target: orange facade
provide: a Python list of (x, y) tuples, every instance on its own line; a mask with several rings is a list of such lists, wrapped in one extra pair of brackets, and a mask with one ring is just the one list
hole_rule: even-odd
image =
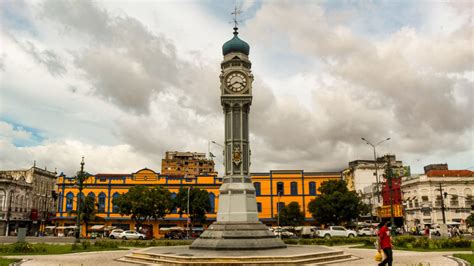
[[(177, 194), (180, 188), (192, 186), (209, 191), (211, 205), (214, 206), (214, 211), (206, 215), (209, 223), (215, 221), (218, 204), (219, 189), (222, 179), (214, 175), (200, 175), (194, 178), (186, 178), (162, 175), (146, 168), (131, 174), (97, 174), (89, 177), (84, 184), (84, 188), (82, 192), (84, 196), (93, 196), (98, 204), (99, 216), (103, 218), (101, 222), (95, 222), (107, 226), (114, 226), (133, 229), (134, 225), (132, 220), (128, 217), (118, 214), (112, 203), (113, 198), (128, 191), (130, 187), (139, 185), (154, 186), (164, 186), (173, 194)], [(301, 170), (280, 170), (267, 173), (252, 173), (252, 180), (256, 189), (256, 195), (259, 212), (259, 219), (267, 225), (276, 224), (277, 205), (284, 206), (294, 201), (299, 203), (307, 218), (307, 223), (311, 223), (313, 219), (307, 209), (307, 204), (318, 195), (321, 183), (328, 180), (340, 179), (340, 172), (305, 172)], [(58, 208), (56, 218), (56, 225), (61, 227), (66, 226), (71, 226), (75, 224), (75, 215), (70, 212), (76, 210), (78, 189), (73, 178), (60, 175), (57, 180), (58, 192)], [(186, 226), (186, 215), (180, 215), (176, 213), (170, 213), (163, 221), (151, 221), (147, 224), (153, 227), (153, 233), (156, 238), (164, 234), (159, 231), (161, 227)]]

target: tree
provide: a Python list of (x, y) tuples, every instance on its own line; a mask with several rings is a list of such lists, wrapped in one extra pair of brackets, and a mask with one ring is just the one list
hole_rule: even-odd
[(153, 209), (152, 216), (155, 220), (157, 219), (161, 219), (163, 218), (173, 210), (174, 204), (174, 203), (171, 197), (171, 192), (163, 187), (156, 186), (150, 189), (149, 190), (149, 196)]
[(318, 224), (346, 224), (358, 217), (366, 208), (355, 191), (348, 191), (346, 183), (344, 180), (331, 180), (322, 183), (321, 187), (318, 189), (322, 195), (310, 201), (308, 205), (308, 209)]
[(466, 219), (465, 221), (469, 228), (470, 227), (474, 227), (474, 214), (470, 214)]
[[(204, 223), (206, 220), (206, 213), (211, 212), (211, 205), (210, 201), (209, 194), (206, 190), (202, 190), (198, 188), (190, 188), (189, 207), (189, 212), (191, 224), (198, 223)], [(187, 213), (188, 195), (188, 188), (181, 188), (179, 192), (176, 197), (175, 202), (177, 208), (179, 208), (179, 214), (183, 214)]]
[(137, 231), (141, 226), (141, 225), (152, 218), (157, 219), (162, 218), (167, 214), (171, 212), (173, 206), (171, 198), (171, 194), (167, 189), (160, 187), (151, 188), (144, 186), (134, 186), (126, 193), (121, 195), (113, 200), (113, 204), (118, 206), (118, 214), (125, 215), (130, 215), (132, 220), (134, 220)]
[[(86, 228), (87, 228), (90, 222), (95, 221), (103, 220), (103, 218), (99, 216), (95, 215), (98, 213), (98, 204), (93, 197), (89, 197), (82, 198), (81, 201), (82, 201), (80, 205), (80, 221), (81, 221), (85, 224)], [(74, 211), (70, 211), (70, 214), (76, 214), (77, 216), (77, 210), (72, 210)]]
[(304, 222), (304, 218), (305, 220), (304, 214), (301, 210), (300, 205), (296, 202), (291, 202), (286, 206), (280, 209), (280, 215), (279, 213), (280, 219), (280, 225), (285, 226), (295, 226), (302, 225)]

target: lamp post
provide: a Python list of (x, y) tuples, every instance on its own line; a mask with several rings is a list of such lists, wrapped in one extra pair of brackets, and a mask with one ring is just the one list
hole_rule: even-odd
[(281, 235), (282, 231), (280, 229), (280, 203), (281, 191), (278, 191), (278, 195), (277, 208), (277, 226), (280, 231), (280, 233), (279, 237), (281, 238)]
[(77, 173), (76, 180), (78, 187), (79, 192), (77, 198), (77, 209), (76, 226), (75, 243), (80, 243), (80, 238), (81, 230), (80, 226), (81, 206), (83, 185), (83, 183), (87, 176), (84, 172), (84, 157), (82, 157), (82, 160), (80, 164), (81, 166), (81, 170)]
[(389, 137), (385, 139), (381, 141), (380, 141), (374, 145), (370, 141), (365, 138), (360, 138), (373, 148), (374, 157), (375, 173), (376, 177), (377, 201), (380, 202), (380, 196), (379, 183), (378, 168), (377, 163), (376, 146), (377, 146), (382, 143), (391, 139), (390, 137)]
[(190, 212), (189, 208), (190, 204), (190, 188), (192, 187), (188, 187), (187, 192), (187, 238), (188, 240), (190, 236), (189, 235), (189, 228), (190, 218), (189, 214)]

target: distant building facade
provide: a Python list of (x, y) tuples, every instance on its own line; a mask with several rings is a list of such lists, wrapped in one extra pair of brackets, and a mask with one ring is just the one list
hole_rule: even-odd
[(205, 153), (189, 152), (167, 151), (165, 154), (165, 158), (162, 159), (162, 167), (161, 167), (163, 175), (172, 176), (186, 177), (193, 178), (202, 174), (213, 174), (215, 170), (214, 169), (214, 161), (211, 159), (207, 159)]
[[(171, 191), (172, 197), (176, 196), (181, 188), (196, 187), (206, 190), (209, 194), (209, 198), (212, 208), (212, 212), (207, 214), (208, 223), (215, 222), (219, 197), (219, 188), (222, 183), (222, 178), (217, 177), (216, 173), (208, 174), (202, 173), (192, 178), (181, 176), (173, 176), (161, 174), (145, 168), (130, 174), (98, 174), (90, 176), (85, 182), (82, 197), (89, 196), (93, 197), (97, 200), (99, 215), (103, 220), (99, 222), (90, 222), (90, 230), (92, 226), (101, 227), (119, 227), (125, 229), (133, 229), (135, 224), (129, 217), (120, 215), (113, 203), (113, 199), (126, 192), (133, 186), (141, 185), (148, 186), (162, 186)], [(307, 223), (312, 223), (313, 219), (307, 209), (308, 203), (319, 195), (318, 189), (324, 181), (341, 179), (340, 172), (305, 172), (301, 170), (276, 170), (264, 173), (251, 173), (253, 183), (256, 189), (257, 206), (260, 220), (266, 224), (277, 224), (278, 206), (282, 207), (294, 201), (299, 203), (302, 212), (304, 211)], [(78, 188), (75, 184), (75, 179), (61, 174), (58, 178), (58, 206), (55, 227), (61, 230), (66, 230), (74, 227), (75, 223), (74, 211), (77, 207)], [(161, 229), (176, 226), (185, 227), (187, 217), (174, 212), (168, 215), (161, 221), (150, 221), (148, 225), (152, 228), (154, 237), (162, 237), (164, 233)], [(83, 227), (81, 232), (85, 233), (87, 229)], [(197, 227), (206, 225), (193, 225)]]
[(438, 165), (425, 166), (425, 173), (404, 178), (401, 185), (405, 209), (406, 223), (408, 227), (429, 225), (443, 223), (442, 202), (444, 202), (446, 224), (458, 224), (463, 228), (465, 219), (472, 213), (474, 213), (474, 172), (469, 170), (448, 170), (447, 165)]
[(27, 235), (34, 235), (43, 230), (46, 225), (54, 215), (55, 211), (55, 200), (54, 200), (56, 185), (56, 173), (35, 167), (25, 170), (6, 170), (0, 171), (0, 234), (5, 235), (14, 235), (18, 227), (27, 227)]

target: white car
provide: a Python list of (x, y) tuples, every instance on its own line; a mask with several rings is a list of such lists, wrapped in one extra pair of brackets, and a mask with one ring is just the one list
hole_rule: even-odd
[(145, 239), (145, 235), (137, 232), (133, 230), (129, 230), (122, 232), (119, 236), (120, 238), (124, 240), (131, 239), (137, 239), (141, 240)]
[(375, 230), (371, 228), (363, 228), (359, 230), (357, 234), (360, 236), (375, 236), (376, 234), (376, 230)]
[(113, 239), (120, 238), (120, 235), (125, 231), (121, 229), (114, 229), (114, 231), (113, 229), (109, 235), (109, 238)]
[(319, 237), (323, 237), (328, 239), (332, 237), (346, 237), (351, 238), (356, 236), (357, 234), (355, 231), (346, 229), (345, 227), (339, 226), (331, 226), (326, 229), (318, 230), (318, 235)]
[(272, 232), (277, 236), (283, 238), (290, 238), (294, 236), (294, 233), (290, 232), (283, 228), (277, 228)]

